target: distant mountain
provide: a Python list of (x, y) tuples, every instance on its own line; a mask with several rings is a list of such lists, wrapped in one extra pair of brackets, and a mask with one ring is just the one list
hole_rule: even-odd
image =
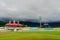
[[(8, 18), (4, 18), (0, 17), (0, 25), (5, 25), (5, 22), (6, 24), (9, 20), (14, 21), (12, 20), (21, 21), (19, 22), (25, 25), (27, 25), (33, 27), (39, 27), (40, 25), (40, 24), (39, 20), (33, 19), (16, 19)], [(60, 21), (55, 21), (57, 22), (42, 22), (42, 25), (46, 23), (48, 23), (50, 27), (60, 27)]]
[(0, 21), (6, 22), (15, 20), (18, 21), (27, 21), (34, 22), (38, 22), (38, 20), (34, 19), (21, 19), (13, 18), (15, 19), (10, 18), (6, 17), (8, 18), (2, 17), (0, 17)]
[(49, 22), (48, 24), (52, 27), (60, 27), (60, 21), (56, 22)]
[[(40, 23), (40, 20), (39, 19), (24, 19), (20, 18), (22, 19), (17, 18), (13, 18), (5, 17), (0, 17), (0, 21), (6, 22), (15, 20), (18, 21), (22, 21), (29, 22), (33, 22)], [(43, 21), (41, 20), (43, 22), (59, 22), (57, 21), (51, 21), (53, 20), (47, 21)]]

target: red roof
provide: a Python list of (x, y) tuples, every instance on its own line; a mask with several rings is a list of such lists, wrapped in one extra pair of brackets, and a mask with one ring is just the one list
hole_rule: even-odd
[(11, 26), (18, 27), (16, 26), (21, 26), (23, 25), (19, 23), (19, 21), (16, 23), (15, 19), (12, 24), (10, 20), (9, 23), (8, 23), (5, 25)]

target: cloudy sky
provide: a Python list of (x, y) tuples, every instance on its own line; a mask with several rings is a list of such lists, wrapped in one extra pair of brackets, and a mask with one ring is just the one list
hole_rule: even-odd
[(10, 17), (22, 19), (39, 19), (39, 16), (41, 16), (43, 21), (46, 21), (44, 20), (48, 21), (52, 21), (50, 20), (55, 21), (59, 21), (60, 19), (60, 0), (0, 0), (0, 17)]

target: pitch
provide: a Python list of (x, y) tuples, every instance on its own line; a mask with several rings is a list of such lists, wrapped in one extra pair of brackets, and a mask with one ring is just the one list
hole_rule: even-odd
[(60, 31), (35, 31), (37, 32), (33, 31), (28, 32), (30, 31), (24, 31), (22, 32), (0, 32), (0, 40), (60, 40)]

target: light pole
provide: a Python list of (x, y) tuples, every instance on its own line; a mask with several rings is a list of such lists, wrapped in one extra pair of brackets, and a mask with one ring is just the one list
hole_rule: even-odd
[(40, 23), (40, 29), (42, 27), (41, 22), (42, 19), (40, 15), (39, 17)]

